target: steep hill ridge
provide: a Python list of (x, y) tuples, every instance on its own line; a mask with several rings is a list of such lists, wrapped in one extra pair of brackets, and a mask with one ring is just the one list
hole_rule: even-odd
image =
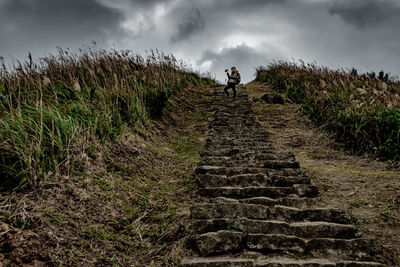
[(213, 115), (210, 120), (206, 151), (202, 156), (202, 161), (196, 170), (196, 178), (200, 185), (199, 194), (204, 197), (204, 202), (191, 207), (191, 218), (187, 223), (187, 229), (192, 235), (192, 245), (198, 255), (182, 262), (183, 266), (383, 266), (379, 257), (381, 250), (374, 240), (363, 238), (359, 230), (354, 226), (355, 218), (348, 212), (336, 209), (318, 206), (318, 189), (311, 184), (310, 180), (301, 170), (292, 153), (282, 153), (275, 150), (268, 139), (268, 135), (256, 120), (252, 110), (244, 87), (239, 87), (237, 100), (227, 100), (219, 88), (215, 91), (211, 106)]

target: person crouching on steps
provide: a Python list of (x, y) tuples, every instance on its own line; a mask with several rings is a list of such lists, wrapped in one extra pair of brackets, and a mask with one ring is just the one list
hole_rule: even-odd
[(229, 73), (227, 69), (224, 71), (227, 73), (228, 79), (228, 84), (224, 89), (225, 92), (228, 98), (230, 98), (228, 91), (229, 88), (232, 88), (233, 92), (233, 98), (236, 98), (236, 85), (239, 84), (241, 79), (240, 74), (236, 68), (237, 67), (232, 67), (231, 70), (231, 75), (229, 75)]

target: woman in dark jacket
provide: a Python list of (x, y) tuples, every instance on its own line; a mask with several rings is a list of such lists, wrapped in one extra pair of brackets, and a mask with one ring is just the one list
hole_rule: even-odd
[(226, 70), (228, 78), (228, 84), (224, 89), (225, 93), (226, 93), (228, 98), (230, 97), (228, 91), (229, 88), (232, 88), (233, 92), (233, 98), (236, 98), (236, 90), (235, 86), (240, 83), (241, 78), (240, 75), (240, 74), (236, 68), (237, 67), (232, 67), (231, 70), (231, 74), (230, 76), (228, 71)]

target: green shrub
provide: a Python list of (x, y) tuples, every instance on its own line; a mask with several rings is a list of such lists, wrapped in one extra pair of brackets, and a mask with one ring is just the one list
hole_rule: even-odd
[(90, 139), (102, 141), (119, 135), (124, 126), (134, 128), (150, 117), (160, 116), (170, 96), (187, 86), (212, 82), (210, 78), (203, 78), (191, 72), (184, 63), (177, 61), (173, 56), (152, 52), (145, 58), (128, 51), (81, 51), (78, 55), (60, 48), (58, 56), (49, 56), (36, 62), (30, 57), (27, 62), (20, 63), (11, 70), (7, 70), (3, 61), (3, 67), (0, 71), (0, 178), (0, 191), (24, 184), (37, 186), (45, 177), (54, 172), (67, 172), (71, 170), (71, 161), (90, 144)]
[(378, 77), (374, 73), (358, 74), (357, 70), (353, 69), (349, 71), (341, 70), (334, 71), (323, 67), (319, 67), (314, 64), (306, 64), (302, 62), (299, 64), (283, 62), (275, 62), (266, 68), (262, 67), (257, 69), (256, 80), (260, 82), (270, 83), (278, 92), (285, 93), (290, 100), (301, 105), (303, 113), (310, 117), (316, 124), (336, 134), (337, 138), (346, 144), (357, 154), (368, 152), (377, 153), (384, 158), (398, 160), (400, 153), (400, 82), (390, 80), (387, 75), (380, 73)]

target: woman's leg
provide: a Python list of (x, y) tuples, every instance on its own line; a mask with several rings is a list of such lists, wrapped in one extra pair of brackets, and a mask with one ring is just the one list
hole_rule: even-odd
[(229, 90), (230, 86), (229, 84), (224, 88), (225, 94), (226, 92), (227, 97), (229, 97), (228, 88)]
[(236, 98), (236, 89), (235, 84), (232, 84), (233, 96), (233, 98)]

